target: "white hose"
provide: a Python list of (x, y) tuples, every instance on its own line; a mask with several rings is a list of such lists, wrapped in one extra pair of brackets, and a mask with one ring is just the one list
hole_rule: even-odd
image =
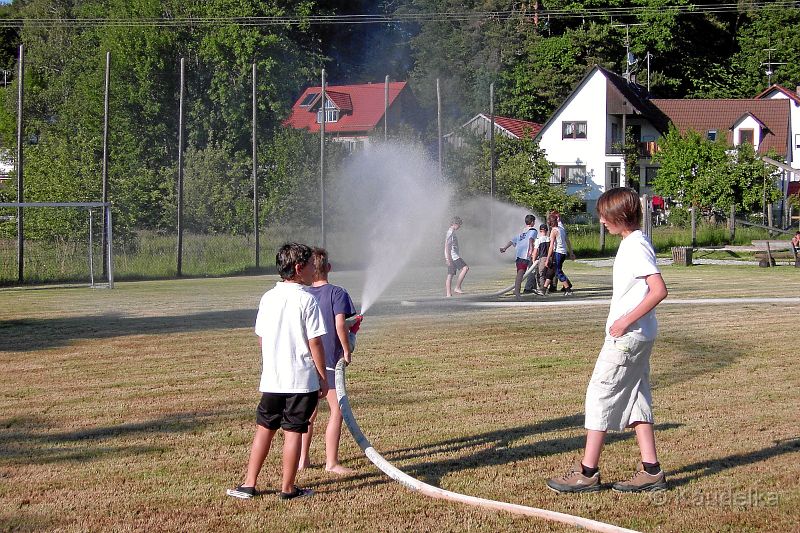
[(345, 361), (340, 359), (335, 370), (335, 382), (338, 401), (344, 421), (358, 445), (373, 464), (390, 477), (410, 489), (430, 497), (454, 501), (478, 507), (498, 510), (545, 519), (595, 531), (611, 533), (638, 533), (632, 530), (581, 517), (553, 511), (492, 500), (470, 496), (445, 490), (422, 482), (406, 474), (395, 467), (373, 448), (371, 444), (362, 432), (353, 415), (347, 396), (345, 378)]
[[(479, 296), (486, 297), (497, 297), (501, 296), (506, 293), (513, 290), (515, 288), (515, 284), (513, 284), (499, 291), (493, 293), (487, 294), (482, 294)], [(535, 261), (526, 271), (521, 281), (521, 286), (530, 275), (532, 275), (536, 267)]]

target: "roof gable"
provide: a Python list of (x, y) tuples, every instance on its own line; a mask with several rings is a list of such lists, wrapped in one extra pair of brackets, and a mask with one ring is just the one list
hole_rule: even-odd
[(772, 86), (766, 89), (756, 96), (757, 99), (761, 99), (768, 98), (772, 94), (777, 93), (781, 93), (787, 97), (795, 102), (795, 104), (800, 105), (800, 95), (785, 88), (777, 84), (773, 84)]
[[(337, 122), (326, 122), (326, 132), (364, 134), (374, 129), (383, 120), (384, 110), (384, 97), (385, 85), (381, 83), (351, 85), (327, 85), (325, 94), (328, 99), (341, 113)], [(311, 132), (319, 132), (319, 127), (316, 118), (321, 99), (321, 86), (307, 87), (294, 104), (289, 117), (284, 121), (284, 125), (300, 129), (307, 129)], [(407, 82), (389, 82), (389, 108), (393, 105), (407, 86)], [(302, 105), (312, 93), (317, 93), (308, 104)]]

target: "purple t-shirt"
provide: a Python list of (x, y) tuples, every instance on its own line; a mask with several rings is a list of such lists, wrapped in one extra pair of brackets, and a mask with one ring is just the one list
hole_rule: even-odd
[(348, 293), (341, 287), (329, 283), (315, 287), (306, 287), (307, 291), (315, 297), (319, 306), (327, 333), (322, 338), (327, 368), (334, 368), (339, 359), (343, 358), (343, 348), (337, 334), (335, 326), (335, 316), (340, 313), (348, 317), (356, 313), (355, 308)]

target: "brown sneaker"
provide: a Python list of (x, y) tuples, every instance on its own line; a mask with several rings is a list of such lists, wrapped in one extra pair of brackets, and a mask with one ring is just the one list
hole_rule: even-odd
[(546, 483), (549, 489), (559, 493), (573, 493), (594, 492), (601, 489), (599, 471), (590, 477), (583, 475), (581, 461), (577, 460), (570, 470), (564, 476), (548, 479)]
[(667, 484), (664, 472), (661, 469), (658, 474), (652, 475), (648, 473), (644, 470), (643, 464), (640, 461), (637, 466), (637, 470), (630, 480), (622, 482), (613, 483), (612, 489), (617, 492), (629, 493), (632, 492), (649, 492), (662, 491), (667, 489)]

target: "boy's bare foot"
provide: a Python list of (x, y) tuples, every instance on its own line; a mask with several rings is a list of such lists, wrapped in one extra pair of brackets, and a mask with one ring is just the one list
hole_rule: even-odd
[(464, 294), (463, 290), (459, 289), (454, 289), (454, 293), (459, 294)]
[(311, 465), (310, 461), (307, 461), (299, 463), (298, 468), (298, 470), (302, 470), (307, 469), (311, 467)]
[(340, 464), (337, 464), (331, 467), (326, 466), (325, 469), (328, 472), (333, 473), (339, 475), (346, 475), (354, 473), (355, 471)]

